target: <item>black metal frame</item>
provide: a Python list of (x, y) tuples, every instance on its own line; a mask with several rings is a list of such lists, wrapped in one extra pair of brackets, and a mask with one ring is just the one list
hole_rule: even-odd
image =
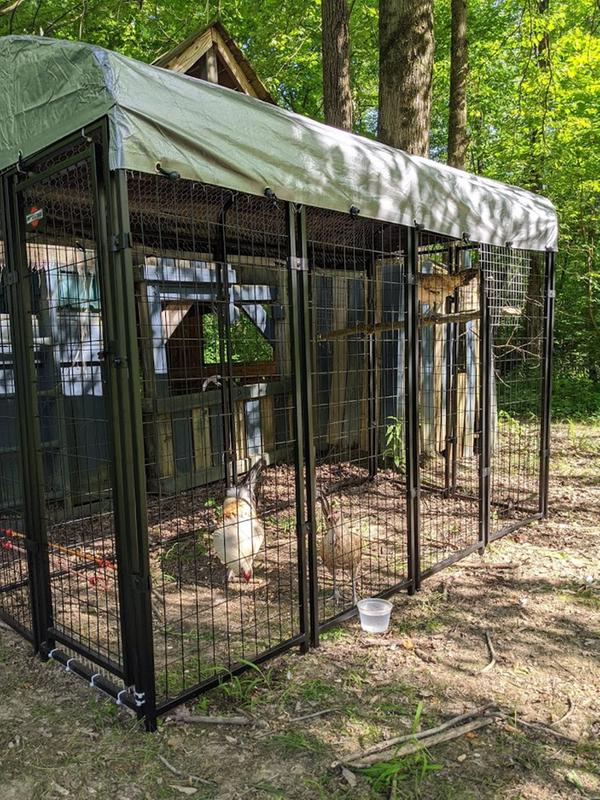
[[(31, 632), (0, 611), (0, 616), (31, 642), (43, 658), (51, 657), (142, 717), (148, 729), (155, 729), (157, 716), (246, 670), (247, 664), (241, 662), (157, 704), (153, 632), (148, 519), (139, 353), (127, 179), (125, 172), (108, 170), (108, 129), (104, 120), (87, 130), (97, 138), (82, 151), (44, 173), (28, 175), (25, 171), (57, 148), (51, 148), (0, 176), (6, 235), (8, 302), (12, 330), (19, 423), (32, 626)], [(103, 318), (113, 466), (113, 487), (123, 658), (121, 667), (54, 628), (44, 501), (42, 451), (37, 405), (30, 311), (32, 303), (25, 245), (24, 215), (18, 193), (57, 170), (85, 159), (92, 165), (97, 254), (103, 297)], [(421, 580), (532, 520), (548, 514), (548, 488), (555, 253), (546, 253), (543, 325), (539, 491), (539, 511), (491, 534), (492, 364), (491, 313), (488, 276), (480, 270), (479, 412), (475, 434), (478, 450), (478, 494), (479, 508), (479, 540), (423, 570), (421, 564), (421, 515), (419, 375), (419, 254), (422, 243), (420, 226), (403, 229), (405, 268), (404, 279), (405, 489), (408, 578), (378, 594), (385, 598), (406, 587), (411, 594), (419, 589)], [(316, 497), (316, 463), (314, 418), (313, 265), (308, 257), (306, 209), (288, 202), (285, 206), (288, 246), (287, 282), (290, 301), (289, 337), (293, 378), (293, 417), (299, 633), (265, 650), (251, 660), (257, 665), (297, 645), (303, 653), (319, 644), (320, 632), (358, 613), (353, 606), (320, 621)], [(222, 207), (218, 222), (220, 239), (216, 254), (221, 364), (230, 366), (222, 381), (226, 485), (236, 484), (236, 434), (233, 410), (226, 218), (235, 201), (234, 197)], [(368, 478), (372, 481), (378, 475), (374, 287), (376, 264), (374, 254), (366, 270), (366, 321)], [(456, 451), (453, 428), (446, 432), (446, 494), (457, 493)], [(450, 370), (457, 357), (457, 327), (451, 323), (446, 365)], [(63, 151), (82, 138), (80, 133), (59, 143)], [(112, 674), (116, 681), (94, 672), (94, 665)], [(450, 400), (451, 415), (456, 413), (455, 400)]]

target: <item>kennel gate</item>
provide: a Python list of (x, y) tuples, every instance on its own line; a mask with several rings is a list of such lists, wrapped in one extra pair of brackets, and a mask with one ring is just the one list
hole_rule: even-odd
[[(160, 174), (108, 171), (106, 126), (99, 124), (3, 174), (2, 347), (1, 423), (19, 434), (0, 455), (2, 495), (0, 616), (29, 639), (44, 657), (51, 656), (139, 713), (153, 728), (157, 716), (242, 670), (295, 646), (317, 645), (320, 631), (355, 613), (347, 574), (338, 577), (343, 599), (330, 602), (331, 577), (318, 553), (324, 531), (318, 496), (329, 498), (339, 530), (359, 534), (364, 547), (358, 580), (362, 595), (388, 595), (402, 588), (415, 592), (423, 578), (547, 511), (547, 496), (554, 255), (484, 245), (361, 217), (358, 208), (344, 213), (280, 202), (270, 190), (261, 198)], [(209, 529), (225, 490), (262, 456), (268, 461), (258, 512), (266, 537), (256, 561), (257, 578), (247, 586), (228, 584), (211, 551)], [(419, 293), (424, 276), (441, 270), (452, 276), (471, 268), (477, 275), (431, 309)]]

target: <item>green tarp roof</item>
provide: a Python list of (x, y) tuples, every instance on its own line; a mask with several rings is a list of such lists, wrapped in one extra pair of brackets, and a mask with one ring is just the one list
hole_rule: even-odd
[(25, 157), (106, 115), (110, 123), (110, 167), (155, 172), (156, 161), (187, 178), (259, 195), (270, 187), (280, 199), (341, 211), (356, 206), (364, 216), (412, 226), (415, 220), (429, 230), (458, 238), (465, 234), (475, 241), (537, 250), (556, 249), (558, 228), (555, 210), (548, 200), (521, 189), (481, 178), (333, 128), (234, 91), (142, 63), (93, 45), (44, 38), (11, 36), (0, 38), (0, 170), (15, 164), (20, 150)]

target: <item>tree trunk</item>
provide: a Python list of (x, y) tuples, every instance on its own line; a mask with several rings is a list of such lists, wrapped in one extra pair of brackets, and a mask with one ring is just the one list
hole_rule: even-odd
[(324, 110), (325, 120), (328, 124), (348, 131), (352, 131), (352, 98), (350, 85), (349, 24), (349, 13), (347, 0), (322, 0), (322, 38)]
[[(525, 317), (526, 335), (529, 342), (529, 351), (541, 358), (542, 353), (543, 313), (543, 298), (545, 259), (536, 254), (530, 258), (530, 268), (525, 309)], [(545, 91), (545, 97), (539, 102), (542, 110), (542, 119), (532, 127), (530, 135), (531, 147), (531, 187), (534, 192), (542, 193), (544, 189), (544, 158), (536, 152), (537, 145), (544, 137), (545, 116), (548, 100), (548, 95)], [(549, 71), (550, 66), (549, 57), (549, 34), (545, 30), (542, 37), (534, 42), (532, 49), (536, 64), (541, 74), (545, 76)], [(549, 0), (537, 0), (537, 11), (542, 19), (549, 9)]]
[(433, 23), (433, 0), (380, 0), (379, 25), (380, 58), (379, 81), (379, 140), (416, 155), (427, 156), (429, 148), (429, 130), (431, 110), (432, 80), (434, 46)]
[(468, 143), (467, 132), (467, 90), (468, 68), (467, 15), (467, 0), (452, 0), (451, 19), (451, 63), (449, 113), (448, 153), (448, 165), (465, 170)]

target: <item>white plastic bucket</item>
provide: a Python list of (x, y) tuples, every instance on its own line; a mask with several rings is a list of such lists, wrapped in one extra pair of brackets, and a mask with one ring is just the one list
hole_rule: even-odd
[(384, 599), (374, 598), (367, 598), (359, 601), (357, 605), (359, 612), (361, 626), (364, 631), (371, 633), (382, 633), (388, 630), (391, 613), (393, 607), (392, 603)]

